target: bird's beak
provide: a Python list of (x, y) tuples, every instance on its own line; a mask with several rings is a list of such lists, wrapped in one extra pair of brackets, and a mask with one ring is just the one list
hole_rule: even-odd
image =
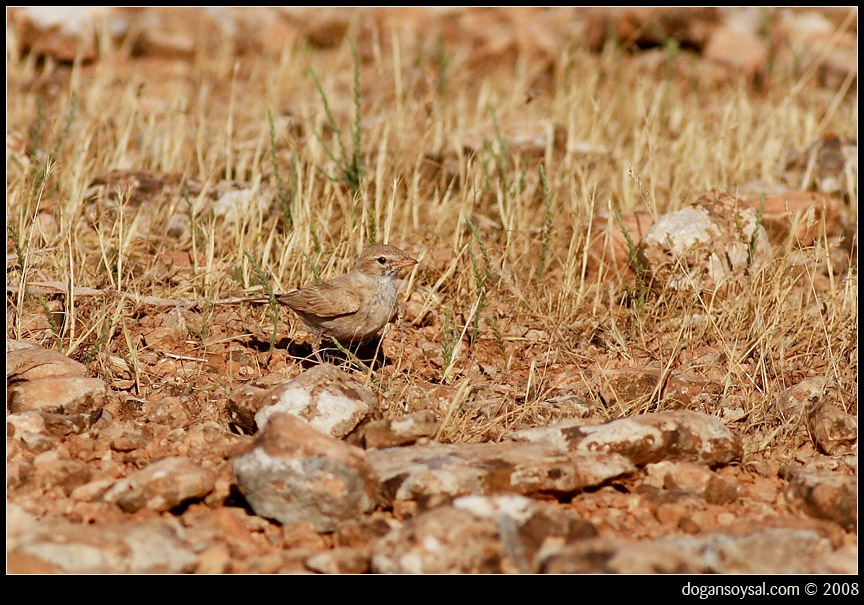
[(414, 265), (418, 263), (418, 261), (412, 258), (406, 258), (401, 260), (394, 263), (392, 268), (398, 268), (400, 269), (404, 267), (409, 267)]

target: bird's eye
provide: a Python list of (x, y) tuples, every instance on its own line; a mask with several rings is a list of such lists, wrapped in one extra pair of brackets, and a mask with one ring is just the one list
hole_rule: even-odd
[(383, 256), (381, 256), (377, 258), (377, 262), (382, 265), (386, 264), (387, 261), (385, 257)]

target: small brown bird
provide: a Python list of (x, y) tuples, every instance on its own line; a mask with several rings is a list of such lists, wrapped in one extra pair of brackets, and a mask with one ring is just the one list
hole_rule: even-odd
[(317, 285), (309, 285), (276, 297), (279, 301), (292, 309), (299, 317), (307, 329), (314, 334), (313, 351), (320, 363), (319, 347), (323, 337), (333, 337), (342, 344), (361, 343), (375, 336), (396, 314), (398, 305), (396, 285), (396, 278), (401, 268), (412, 266), (418, 262), (401, 249), (388, 245), (373, 245), (362, 252), (349, 273), (331, 279)]

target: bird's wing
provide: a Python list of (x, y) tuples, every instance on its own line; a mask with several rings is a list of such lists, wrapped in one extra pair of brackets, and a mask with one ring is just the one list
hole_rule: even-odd
[(297, 311), (321, 317), (332, 317), (352, 314), (358, 312), (360, 305), (360, 298), (357, 292), (337, 283), (326, 282), (319, 285), (308, 286), (279, 296), (280, 301)]

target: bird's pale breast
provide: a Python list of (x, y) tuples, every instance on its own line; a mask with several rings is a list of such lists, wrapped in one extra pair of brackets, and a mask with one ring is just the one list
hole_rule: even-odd
[(395, 278), (376, 278), (363, 276), (368, 282), (357, 288), (368, 286), (371, 295), (361, 297), (361, 305), (356, 313), (327, 318), (315, 317), (303, 312), (296, 312), (310, 331), (322, 330), (324, 335), (334, 337), (341, 342), (355, 342), (369, 339), (379, 332), (391, 319), (396, 312), (398, 304)]

